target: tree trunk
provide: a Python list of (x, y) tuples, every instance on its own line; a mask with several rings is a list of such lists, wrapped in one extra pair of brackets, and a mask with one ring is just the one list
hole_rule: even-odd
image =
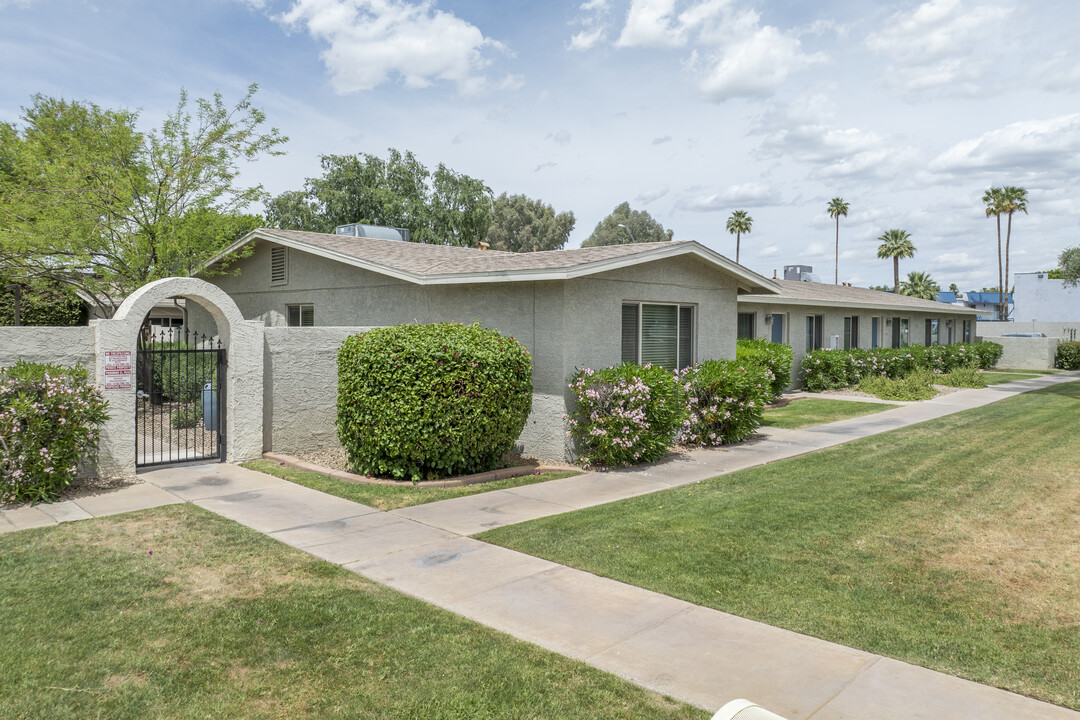
[(893, 256), (894, 264), (894, 294), (899, 295), (899, 273), (898, 268), (899, 256)]
[(1011, 223), (1012, 213), (1010, 212), (1007, 219), (1007, 226), (1006, 241), (1004, 259), (1005, 264), (1004, 275), (1004, 283), (1001, 290), (1004, 294), (1004, 298), (1002, 304), (1002, 320), (1008, 320), (1008, 295), (1009, 261), (1011, 234)]
[(739, 263), (740, 249), (741, 233), (737, 233), (737, 241), (736, 256), (736, 260), (737, 264)]
[(1002, 253), (1000, 231), (1000, 214), (996, 215), (997, 223), (997, 249), (998, 255), (999, 277), (998, 291), (999, 297), (998, 305), (999, 315), (999, 320), (1002, 319), (1002, 299), (1003, 301), (1002, 290), (1003, 285), (1002, 276)]
[(838, 284), (838, 242), (839, 214), (836, 217), (836, 230), (835, 261), (834, 284)]

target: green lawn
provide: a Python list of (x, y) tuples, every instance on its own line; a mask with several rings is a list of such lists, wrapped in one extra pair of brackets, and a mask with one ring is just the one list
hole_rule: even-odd
[(800, 398), (792, 401), (786, 406), (775, 408), (768, 408), (764, 411), (762, 425), (790, 429), (797, 429), (875, 413), (895, 408), (900, 406), (890, 404), (811, 398)]
[(980, 375), (988, 385), (996, 385), (1016, 381), (1033, 379), (1040, 376), (1039, 374), (1031, 373), (1009, 372), (996, 371), (990, 372), (983, 371)]
[(183, 505), (0, 535), (0, 717), (7, 719), (280, 718), (321, 720), (325, 718), (628, 718), (707, 718), (707, 713), (648, 692), (616, 677), (382, 587), (191, 505)]
[(487, 532), (482, 539), (707, 606), (1080, 709), (1080, 384), (1075, 382), (1005, 399), (984, 407), (803, 456), (676, 489)]
[(373, 507), (383, 511), (457, 497), (526, 485), (581, 474), (577, 472), (566, 472), (535, 474), (486, 483), (447, 488), (425, 487), (423, 483), (401, 486), (383, 485), (349, 482), (317, 473), (293, 469), (268, 460), (256, 460), (242, 464), (247, 468), (270, 474), (307, 487)]

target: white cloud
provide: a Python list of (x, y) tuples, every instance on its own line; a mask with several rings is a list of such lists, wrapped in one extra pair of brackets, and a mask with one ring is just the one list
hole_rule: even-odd
[(513, 74), (508, 74), (495, 86), (502, 91), (516, 91), (523, 87), (525, 83), (525, 79), (523, 75)]
[(790, 104), (774, 106), (761, 116), (750, 132), (763, 138), (758, 152), (765, 157), (791, 159), (810, 165), (812, 176), (820, 178), (871, 177), (885, 178), (893, 176), (912, 159), (913, 152), (901, 139), (884, 137), (872, 131), (848, 127), (834, 127), (830, 100), (821, 94), (798, 97)]
[(666, 135), (661, 137), (657, 137), (652, 140), (652, 145), (655, 146), (659, 145), (664, 144), (671, 141), (672, 137), (670, 135)]
[(727, 212), (743, 207), (757, 207), (780, 204), (782, 201), (780, 193), (776, 188), (758, 183), (748, 183), (733, 185), (718, 193), (708, 193), (700, 188), (691, 188), (676, 204), (682, 209), (694, 212)]
[(973, 6), (964, 0), (927, 0), (912, 11), (901, 11), (886, 19), (882, 30), (867, 37), (866, 44), (869, 49), (891, 59), (884, 78), (885, 83), (911, 93), (943, 90), (949, 93), (979, 94), (982, 90), (981, 85), (990, 74), (1008, 36), (1010, 8), (987, 4)]
[(606, 0), (590, 0), (579, 6), (581, 15), (570, 24), (583, 26), (583, 29), (572, 36), (567, 49), (573, 51), (587, 51), (606, 39), (608, 18), (610, 13), (610, 3)]
[(961, 272), (979, 270), (985, 268), (986, 264), (986, 258), (981, 256), (975, 257), (966, 252), (947, 252), (935, 256), (931, 261), (938, 272), (948, 272), (954, 274)]
[(669, 191), (669, 187), (666, 184), (643, 192), (636, 196), (635, 201), (642, 204), (648, 204), (657, 200), (667, 195)]
[(686, 28), (680, 25), (676, 16), (676, 0), (633, 0), (628, 12), (625, 24), (619, 37), (614, 44), (618, 47), (680, 47), (686, 44)]
[(763, 258), (778, 257), (784, 253), (778, 245), (770, 245), (760, 249), (756, 254), (759, 257)]
[(802, 51), (801, 44), (797, 37), (783, 33), (773, 26), (764, 26), (757, 29), (751, 36), (724, 49), (716, 58), (710, 69), (706, 71), (700, 82), (700, 89), (713, 100), (721, 101), (736, 97), (768, 96), (783, 83), (789, 75), (808, 66), (825, 61), (825, 56), (819, 53), (807, 54)]
[(1080, 112), (1041, 120), (1031, 120), (1012, 123), (1002, 128), (987, 132), (977, 138), (960, 142), (939, 155), (930, 163), (929, 168), (933, 172), (956, 173), (1006, 172), (1016, 175), (1038, 175), (1044, 177), (1050, 171), (1062, 173), (1072, 180), (1076, 171), (1080, 169)]
[(313, 37), (329, 45), (320, 55), (330, 73), (333, 86), (340, 94), (371, 90), (397, 76), (408, 87), (423, 88), (438, 80), (455, 82), (463, 93), (473, 93), (485, 84), (480, 72), (489, 62), (482, 53), (487, 48), (505, 49), (501, 43), (485, 37), (477, 27), (449, 13), (436, 9), (431, 1), (417, 4), (401, 0), (296, 0), (291, 8), (274, 19), (288, 28), (302, 27)]
[(570, 143), (572, 137), (570, 132), (564, 128), (554, 133), (549, 133), (545, 138), (545, 140), (551, 140), (557, 144), (565, 146)]

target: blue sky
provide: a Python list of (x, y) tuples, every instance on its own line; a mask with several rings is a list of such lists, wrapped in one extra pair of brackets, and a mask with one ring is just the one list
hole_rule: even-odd
[(723, 227), (731, 210), (746, 209), (754, 218), (753, 232), (742, 243), (742, 263), (766, 276), (786, 264), (811, 264), (822, 278), (832, 281), (834, 227), (824, 208), (838, 194), (852, 205), (841, 225), (840, 279), (858, 284), (891, 284), (891, 264), (875, 258), (878, 235), (891, 228), (908, 229), (919, 252), (900, 269), (929, 271), (944, 288), (954, 281), (963, 291), (997, 283), (996, 236), (979, 200), (992, 183), (1027, 187), (1030, 213), (1014, 221), (1012, 267), (1019, 272), (1052, 267), (1060, 250), (1080, 243), (1080, 5), (1068, 0), (930, 0), (926, 2), (746, 2), (739, 0), (590, 0), (583, 2), (356, 0), (0, 0), (0, 120), (14, 123), (34, 92), (91, 101), (108, 107), (141, 108), (144, 125), (155, 126), (174, 105), (181, 86), (197, 97), (217, 91), (234, 100), (254, 81), (270, 123), (290, 136), (287, 155), (245, 166), (243, 179), (275, 193), (300, 188), (305, 177), (319, 174), (319, 154), (411, 150), (430, 168), (440, 163), (486, 181), (495, 192), (526, 193), (577, 215), (570, 246), (580, 245), (598, 221), (623, 200), (648, 211), (683, 239), (692, 239), (733, 257), (734, 239)]

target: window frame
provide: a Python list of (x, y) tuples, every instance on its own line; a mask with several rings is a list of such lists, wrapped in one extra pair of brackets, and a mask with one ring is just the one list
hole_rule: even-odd
[[(314, 303), (290, 303), (286, 305), (286, 327), (314, 327)], [(295, 309), (298, 313), (299, 324), (293, 324), (292, 319), (292, 311)], [(306, 325), (304, 322), (305, 309), (308, 311), (307, 314), (310, 321)]]
[[(620, 335), (620, 345), (621, 361), (642, 365), (643, 308), (647, 306), (676, 307), (675, 348), (676, 367), (670, 369), (677, 370), (693, 365), (697, 354), (697, 305), (689, 303), (663, 302), (624, 300), (621, 304), (620, 323), (624, 318), (625, 307), (636, 307), (636, 337), (634, 341), (634, 359), (627, 359), (626, 348), (622, 341), (622, 328)], [(688, 310), (690, 315), (689, 326), (689, 360), (682, 358), (683, 316), (683, 310)]]
[(856, 315), (844, 316), (844, 323), (843, 350), (859, 349), (860, 316)]
[(823, 343), (824, 333), (824, 316), (821, 314), (806, 315), (806, 351), (820, 350), (824, 347)]
[[(737, 314), (736, 339), (752, 339), (756, 337), (756, 324), (757, 312), (741, 312)], [(742, 322), (744, 318), (748, 318), (749, 334), (743, 334), (742, 329)]]

